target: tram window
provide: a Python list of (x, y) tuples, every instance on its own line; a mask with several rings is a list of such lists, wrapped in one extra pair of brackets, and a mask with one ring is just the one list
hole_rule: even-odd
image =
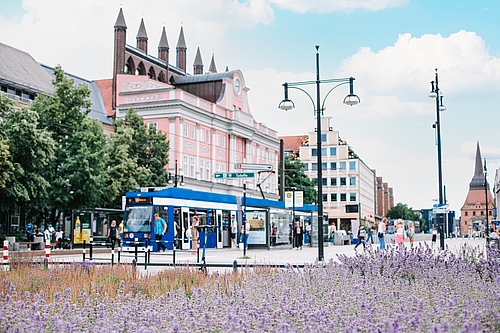
[(124, 232), (152, 232), (151, 223), (153, 206), (128, 206), (125, 211)]
[(170, 231), (169, 230), (168, 211), (168, 207), (162, 206), (155, 206), (154, 211), (155, 214), (158, 213), (160, 218), (162, 218), (165, 222), (167, 227), (166, 232)]
[(190, 210), (191, 216), (191, 220), (195, 215), (198, 217), (199, 221), (199, 225), (207, 225), (208, 223), (207, 210), (199, 209), (195, 209), (191, 208)]

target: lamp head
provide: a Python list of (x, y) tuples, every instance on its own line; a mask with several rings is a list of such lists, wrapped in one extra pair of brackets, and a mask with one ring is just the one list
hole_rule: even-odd
[(443, 104), (443, 96), (440, 96), (440, 102), (439, 111), (446, 111), (447, 109)]
[(291, 100), (287, 99), (285, 99), (281, 101), (278, 107), (282, 110), (287, 111), (292, 109), (296, 107), (295, 106), (294, 104)]
[(360, 103), (360, 100), (358, 96), (354, 94), (353, 89), (353, 81), (356, 80), (352, 77), (349, 78), (350, 91), (349, 95), (347, 95), (344, 99), (343, 103), (351, 106), (356, 105)]
[(428, 96), (431, 98), (437, 98), (437, 93), (434, 86), (434, 81), (431, 81), (431, 85), (432, 89)]
[(184, 181), (184, 176), (181, 176), (181, 179), (180, 186), (185, 186), (186, 185)]

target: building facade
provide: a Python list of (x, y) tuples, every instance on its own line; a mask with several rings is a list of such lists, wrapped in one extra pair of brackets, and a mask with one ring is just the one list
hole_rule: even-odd
[[(493, 210), (495, 207), (493, 198), (489, 188), (489, 185), (483, 171), (482, 161), (480, 152), (479, 143), (477, 143), (476, 157), (475, 162), (475, 170), (474, 175), (469, 185), (469, 190), (464, 204), (461, 209), (461, 233), (471, 235), (473, 231), (484, 231), (487, 215), (488, 217), (488, 221), (493, 221)], [(486, 216), (486, 207), (488, 207), (488, 212)]]
[[(101, 80), (98, 84), (102, 90), (112, 91), (105, 103), (110, 116), (117, 118), (124, 118), (130, 108), (134, 108), (144, 119), (149, 128), (153, 127), (167, 134), (170, 145), (168, 171), (173, 174), (183, 175), (187, 187), (197, 190), (229, 194), (241, 194), (243, 179), (214, 179), (214, 173), (243, 171), (234, 168), (236, 163), (247, 163), (270, 164), (277, 170), (279, 145), (277, 132), (256, 121), (251, 114), (247, 95), (248, 89), (243, 74), (240, 70), (225, 71), (218, 74), (213, 55), (208, 72), (204, 72), (201, 52), (198, 47), (193, 67), (193, 75), (188, 73), (186, 64), (187, 44), (181, 27), (176, 49), (176, 66), (169, 64), (169, 46), (165, 28), (158, 43), (158, 57), (148, 54), (148, 40), (144, 20), (141, 21), (136, 38), (136, 47), (126, 44), (127, 27), (121, 8), (115, 26), (114, 65), (114, 75), (112, 80)], [(262, 188), (267, 199), (278, 199), (278, 189), (276, 173), (256, 172), (257, 178), (245, 180), (251, 196), (261, 196), (258, 186)]]

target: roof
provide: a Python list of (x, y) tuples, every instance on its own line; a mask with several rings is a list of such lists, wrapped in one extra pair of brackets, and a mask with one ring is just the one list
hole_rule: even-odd
[[(481, 155), (479, 146), (479, 142), (477, 142), (476, 154), (475, 165), (475, 170), (474, 175), (469, 185), (469, 189), (472, 190), (478, 189), (480, 190), (484, 190), (484, 185), (485, 177), (483, 173), (483, 169)], [(489, 189), (489, 185), (488, 183), (488, 187)]]
[(187, 49), (186, 45), (183, 31), (183, 27), (181, 26), (180, 34), (178, 40), (177, 46), (176, 49), (181, 50), (187, 50)]
[(177, 83), (176, 81), (176, 85), (181, 84), (197, 83), (201, 82), (205, 82), (221, 80), (225, 77), (228, 77), (232, 79), (236, 70), (233, 70), (233, 71), (221, 73), (214, 73), (195, 75), (183, 76), (179, 77)]
[(136, 39), (146, 39), (147, 41), (148, 37), (146, 31), (144, 21), (142, 17), (139, 29), (137, 34)]
[[(108, 116), (104, 102), (99, 88), (96, 82), (84, 79), (80, 77), (65, 72), (66, 76), (74, 80), (75, 85), (83, 84), (87, 84), (91, 92), (90, 99), (92, 103), (92, 108), (89, 117), (93, 119), (98, 119), (102, 123), (108, 125), (112, 125), (112, 120)], [(53, 67), (41, 64), (42, 68), (49, 74), (53, 77)]]
[(216, 68), (214, 59), (214, 55), (212, 55), (211, 63), (209, 68), (209, 72), (213, 73), (217, 73), (217, 69)]
[(35, 93), (45, 92), (51, 94), (54, 90), (51, 77), (30, 54), (0, 42), (0, 81), (4, 82), (9, 85)]
[(164, 26), (163, 28), (160, 40), (158, 47), (160, 49), (167, 49), (168, 51), (169, 47), (168, 40), (167, 41), (166, 30)]
[(301, 135), (297, 136), (291, 136), (279, 137), (279, 139), (283, 139), (284, 141), (284, 148), (285, 150), (298, 151), (300, 146), (302, 146), (304, 141), (308, 139), (308, 135)]
[(111, 117), (115, 114), (112, 110), (112, 84), (113, 80), (111, 79), (104, 79), (100, 80), (96, 80), (95, 82), (100, 91), (105, 107), (108, 117)]
[(195, 58), (194, 66), (199, 66), (203, 67), (203, 64), (200, 51), (199, 47), (198, 46)]
[[(479, 202), (481, 204), (485, 204), (485, 194), (484, 185), (482, 190), (479, 189), (475, 190), (469, 190), (463, 209), (467, 205), (473, 205)], [(488, 192), (488, 203), (494, 203), (493, 197), (491, 193), (488, 188), (487, 194)]]
[(123, 12), (121, 7), (120, 9), (119, 14), (115, 23), (114, 28), (122, 28), (126, 29), (127, 28), (124, 17)]

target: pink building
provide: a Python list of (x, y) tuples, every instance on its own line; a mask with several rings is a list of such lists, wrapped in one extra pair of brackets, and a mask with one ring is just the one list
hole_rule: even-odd
[[(183, 176), (189, 189), (230, 194), (241, 194), (242, 179), (219, 180), (214, 178), (214, 173), (242, 171), (235, 169), (235, 163), (248, 163), (271, 164), (277, 171), (279, 143), (277, 132), (256, 121), (250, 111), (247, 94), (248, 90), (243, 74), (239, 69), (217, 73), (213, 55), (209, 71), (204, 74), (201, 53), (198, 47), (193, 68), (194, 75), (186, 73), (186, 58), (187, 48), (182, 27), (176, 49), (176, 66), (169, 64), (169, 47), (165, 29), (163, 29), (158, 48), (158, 57), (147, 54), (147, 44), (148, 40), (144, 21), (141, 21), (137, 37), (137, 47), (126, 44), (126, 23), (121, 9), (115, 27), (114, 75), (112, 80), (103, 80), (98, 83), (101, 90), (111, 90), (111, 103), (105, 102), (109, 116), (123, 119), (131, 106), (144, 118), (146, 123), (167, 134), (170, 142), (170, 151), (168, 171), (174, 174), (177, 161), (178, 174)], [(251, 196), (260, 196), (256, 184), (261, 183), (262, 190), (268, 194), (268, 198), (276, 199), (278, 191), (276, 174), (256, 173), (258, 178), (245, 180)]]

